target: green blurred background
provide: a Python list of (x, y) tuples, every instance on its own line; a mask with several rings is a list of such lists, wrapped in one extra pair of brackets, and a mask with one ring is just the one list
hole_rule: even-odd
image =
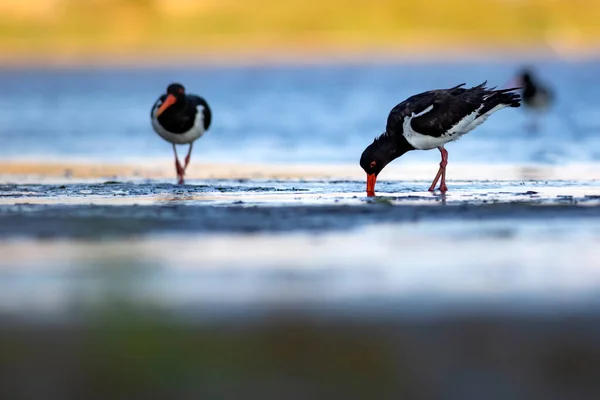
[(73, 62), (88, 56), (138, 57), (172, 54), (184, 57), (196, 57), (204, 55), (265, 54), (284, 52), (303, 54), (331, 54), (332, 50), (344, 54), (394, 51), (408, 56), (412, 52), (454, 48), (468, 51), (498, 48), (549, 48), (554, 50), (578, 52), (594, 50), (600, 37), (600, 2), (593, 0), (433, 0), (427, 2), (388, 0), (328, 0), (314, 1), (292, 0), (0, 0), (0, 52), (4, 61), (40, 56), (70, 56)]

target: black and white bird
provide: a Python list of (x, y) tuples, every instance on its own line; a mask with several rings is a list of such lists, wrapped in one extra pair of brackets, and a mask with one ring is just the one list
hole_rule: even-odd
[[(174, 152), (178, 183), (183, 185), (185, 172), (189, 164), (194, 141), (201, 137), (210, 128), (212, 116), (210, 107), (204, 98), (191, 94), (186, 94), (184, 86), (178, 83), (173, 83), (168, 86), (166, 93), (161, 96), (152, 107), (151, 114), (151, 121), (153, 129), (164, 139), (172, 144)], [(179, 161), (175, 145), (189, 144), (189, 149), (183, 167)]]
[(538, 111), (546, 111), (552, 103), (554, 95), (548, 86), (540, 81), (529, 68), (525, 68), (517, 74), (516, 82), (516, 86), (520, 86), (523, 103), (525, 107)]
[(516, 75), (506, 86), (517, 86), (521, 88), (521, 93), (523, 104), (525, 109), (531, 112), (531, 120), (529, 128), (533, 131), (537, 131), (539, 124), (539, 118), (548, 111), (554, 100), (554, 94), (548, 85), (542, 82), (534, 73), (532, 69), (526, 67), (519, 71)]
[(387, 164), (411, 150), (428, 150), (436, 148), (441, 152), (440, 168), (428, 191), (433, 191), (439, 179), (442, 178), (439, 189), (442, 193), (448, 191), (445, 180), (448, 153), (444, 146), (448, 142), (455, 141), (481, 124), (493, 113), (504, 107), (520, 107), (520, 96), (514, 92), (517, 88), (512, 88), (499, 90), (485, 88), (485, 83), (468, 89), (462, 84), (449, 89), (434, 90), (415, 95), (394, 107), (388, 116), (386, 130), (367, 147), (362, 154), (360, 164), (367, 174), (367, 196), (374, 196), (377, 176)]

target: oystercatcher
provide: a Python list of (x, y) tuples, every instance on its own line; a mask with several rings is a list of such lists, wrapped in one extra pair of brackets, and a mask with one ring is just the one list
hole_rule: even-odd
[(554, 95), (548, 86), (540, 82), (540, 80), (536, 77), (534, 75), (531, 69), (525, 68), (517, 75), (516, 86), (521, 86), (521, 94), (523, 102), (526, 108), (538, 111), (546, 111), (552, 103)]
[(521, 96), (526, 110), (533, 111), (530, 129), (534, 131), (538, 129), (538, 118), (548, 110), (554, 100), (554, 94), (550, 88), (536, 77), (531, 68), (522, 68), (507, 86), (517, 86), (521, 87)]
[(441, 153), (440, 168), (428, 191), (433, 191), (441, 176), (441, 181), (439, 189), (442, 193), (447, 191), (445, 178), (448, 153), (444, 146), (448, 142), (456, 140), (482, 123), (493, 113), (505, 107), (520, 107), (520, 96), (514, 92), (517, 88), (497, 90), (485, 87), (487, 81), (479, 85), (468, 89), (463, 87), (464, 83), (449, 89), (427, 91), (413, 96), (393, 108), (388, 117), (386, 131), (377, 138), (362, 153), (360, 164), (367, 174), (367, 196), (374, 196), (375, 183), (378, 175), (387, 164), (411, 150), (427, 150), (438, 148)]
[[(179, 184), (183, 184), (186, 169), (189, 164), (194, 141), (201, 137), (210, 127), (212, 116), (210, 107), (204, 98), (191, 94), (186, 94), (184, 86), (178, 83), (173, 83), (168, 86), (166, 93), (161, 96), (152, 107), (151, 114), (151, 120), (153, 128), (158, 135), (172, 144), (175, 157), (175, 163)], [(189, 149), (183, 167), (179, 162), (176, 145), (189, 144)]]

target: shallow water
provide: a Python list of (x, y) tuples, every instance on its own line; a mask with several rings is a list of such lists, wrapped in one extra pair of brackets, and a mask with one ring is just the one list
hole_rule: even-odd
[[(364, 197), (365, 183), (357, 161), (364, 147), (383, 130), (389, 109), (413, 93), (462, 83), (501, 85), (510, 78), (517, 65), (506, 63), (474, 63), (241, 68), (52, 70), (0, 71), (0, 155), (6, 163), (60, 161), (59, 176), (45, 172), (43, 163), (27, 173), (0, 170), (0, 308), (1, 312), (67, 311), (74, 294), (92, 303), (107, 294), (97, 289), (107, 278), (111, 283), (113, 269), (138, 277), (119, 294), (179, 310), (211, 303), (211, 311), (281, 304), (352, 309), (356, 314), (367, 309), (444, 312), (478, 306), (520, 312), (526, 303), (538, 311), (596, 308), (600, 271), (597, 266), (600, 231), (600, 141), (598, 63), (545, 62), (541, 74), (559, 92), (558, 101), (537, 132), (526, 131), (527, 115), (523, 110), (503, 110), (457, 143), (449, 145), (449, 194), (426, 192), (440, 158), (437, 152), (412, 152), (384, 170), (377, 185), (378, 198)], [(214, 112), (214, 126), (196, 145), (187, 186), (172, 185), (171, 148), (151, 131), (148, 110), (168, 83), (177, 79), (208, 100)], [(162, 175), (139, 173), (74, 177), (84, 161), (96, 165), (156, 165)], [(297, 168), (274, 180), (276, 168)], [(227, 162), (235, 163), (236, 171), (223, 171)]]
[(525, 202), (545, 204), (595, 204), (600, 197), (600, 180), (487, 180), (457, 179), (449, 181), (450, 191), (443, 195), (439, 191), (427, 192), (430, 181), (380, 180), (377, 185), (377, 195), (374, 199), (365, 197), (365, 181), (337, 179), (333, 180), (310, 179), (262, 180), (255, 179), (225, 180), (210, 179), (206, 180), (190, 180), (185, 186), (151, 180), (123, 181), (95, 181), (90, 183), (38, 184), (20, 183), (0, 184), (0, 205), (31, 204), (94, 204), (131, 205), (135, 204), (154, 205), (200, 205), (224, 205), (241, 206), (264, 205), (305, 205), (352, 204), (357, 205), (369, 203), (404, 204), (476, 204)]

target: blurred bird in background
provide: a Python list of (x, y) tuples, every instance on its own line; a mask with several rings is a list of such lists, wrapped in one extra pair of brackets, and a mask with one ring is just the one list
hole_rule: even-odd
[(522, 99), (524, 107), (529, 113), (531, 117), (527, 127), (531, 132), (535, 132), (539, 130), (540, 126), (540, 118), (547, 113), (554, 100), (554, 92), (549, 86), (538, 78), (531, 67), (523, 67), (516, 75), (506, 86), (509, 87), (520, 87)]

